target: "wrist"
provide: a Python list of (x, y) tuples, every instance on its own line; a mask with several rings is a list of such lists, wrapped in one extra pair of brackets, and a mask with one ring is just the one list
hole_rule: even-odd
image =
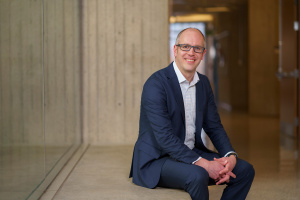
[(229, 155), (228, 158), (233, 159), (236, 161), (237, 159), (236, 155)]
[(200, 166), (204, 168), (207, 166), (209, 161), (203, 158), (201, 158), (201, 159), (195, 162), (194, 164)]
[(237, 159), (235, 155), (230, 155), (228, 158), (228, 159), (231, 164), (233, 168), (232, 169), (234, 168), (237, 162)]
[(232, 155), (235, 155), (233, 156), (238, 157), (238, 154), (237, 153), (232, 151), (232, 152), (227, 153), (224, 157), (228, 157)]

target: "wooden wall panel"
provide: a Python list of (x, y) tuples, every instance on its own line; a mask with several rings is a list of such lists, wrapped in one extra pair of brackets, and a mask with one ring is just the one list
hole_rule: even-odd
[(84, 131), (84, 142), (94, 144), (126, 144), (133, 143), (136, 139), (138, 135), (139, 112), (142, 87), (147, 78), (155, 71), (168, 65), (168, 0), (126, 0), (122, 1), (114, 0), (90, 0), (88, 1), (83, 1), (84, 25), (84, 47), (83, 51), (84, 69), (83, 79)]
[(249, 86), (249, 113), (252, 114), (260, 115), (279, 116), (279, 84), (276, 75), (278, 67), (278, 50), (277, 50), (279, 38), (278, 33), (279, 32), (278, 25), (278, 6), (279, 2), (276, 0), (268, 0), (264, 1), (256, 0), (250, 0), (249, 3), (249, 57)]

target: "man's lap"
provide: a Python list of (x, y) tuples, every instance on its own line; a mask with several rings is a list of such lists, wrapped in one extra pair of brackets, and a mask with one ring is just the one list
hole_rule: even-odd
[[(160, 180), (158, 186), (164, 187), (175, 188), (179, 188), (183, 189), (184, 184), (190, 176), (196, 176), (194, 175), (203, 176), (204, 179), (208, 179), (207, 186), (210, 185), (215, 185), (215, 181), (213, 179), (209, 178), (208, 172), (203, 168), (199, 166), (191, 164), (183, 163), (175, 160), (171, 158), (168, 158), (162, 168), (161, 173)], [(245, 170), (251, 166), (249, 163), (241, 159), (237, 158), (237, 162), (233, 172), (237, 177), (237, 178), (241, 176), (245, 173)], [(211, 161), (215, 158), (219, 158), (221, 157), (218, 153), (212, 152), (205, 152), (201, 154), (201, 157)], [(231, 181), (235, 182), (233, 178), (230, 178), (230, 183)]]

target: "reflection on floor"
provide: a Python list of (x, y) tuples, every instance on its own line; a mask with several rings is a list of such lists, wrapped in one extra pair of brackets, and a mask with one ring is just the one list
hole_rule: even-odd
[(43, 146), (0, 146), (0, 200), (16, 200), (27, 199), (30, 195), (42, 182), (45, 178), (47, 174), (51, 171), (58, 161), (70, 147), (68, 146), (47, 146), (46, 148)]
[[(256, 176), (247, 200), (275, 200), (279, 199), (292, 200), (300, 199), (300, 183), (299, 168), (294, 158), (294, 152), (284, 148), (280, 148), (279, 139), (279, 121), (277, 118), (251, 117), (241, 113), (231, 114), (222, 113), (221, 117), (223, 124), (229, 135), (232, 143), (240, 157), (248, 161), (253, 164), (256, 171)], [(163, 200), (172, 199), (190, 199), (188, 194), (180, 190), (164, 189), (165, 188), (147, 189), (134, 185), (128, 177), (130, 166), (133, 146), (90, 146), (59, 189), (49, 189), (41, 199), (67, 200), (82, 199), (101, 199), (148, 200), (159, 199)], [(221, 193), (225, 186), (212, 186), (209, 188), (210, 194), (210, 199), (220, 199)]]
[(1, 147), (0, 152), (0, 199), (10, 200), (19, 199), (26, 199), (29, 195), (37, 186), (43, 179), (45, 175), (44, 172), (44, 148), (38, 146), (34, 147), (30, 146), (15, 146), (11, 147)]

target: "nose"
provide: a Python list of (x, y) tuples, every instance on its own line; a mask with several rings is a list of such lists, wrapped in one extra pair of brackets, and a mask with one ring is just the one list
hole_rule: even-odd
[(191, 47), (191, 48), (188, 52), (189, 55), (194, 55), (195, 54), (194, 47)]

